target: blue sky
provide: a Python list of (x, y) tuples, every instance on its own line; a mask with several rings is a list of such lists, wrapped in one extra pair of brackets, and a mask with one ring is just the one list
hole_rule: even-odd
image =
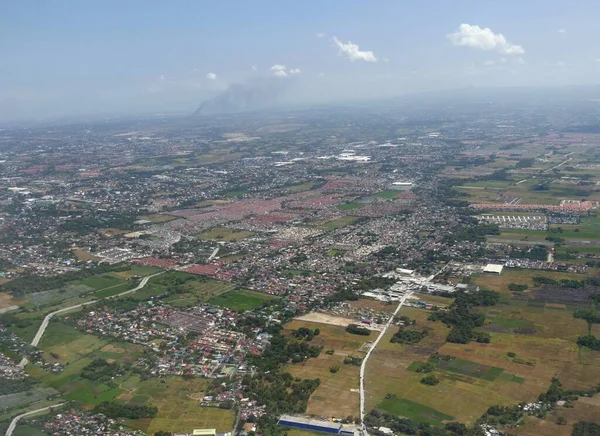
[(400, 95), (407, 92), (467, 86), (562, 85), (599, 83), (600, 73), (600, 25), (600, 2), (595, 0), (557, 1), (552, 0), (460, 1), (397, 0), (393, 1), (226, 1), (111, 1), (38, 1), (4, 0), (0, 20), (0, 120), (88, 114), (114, 114), (189, 111), (231, 84), (260, 76), (286, 81), (288, 100), (305, 103)]

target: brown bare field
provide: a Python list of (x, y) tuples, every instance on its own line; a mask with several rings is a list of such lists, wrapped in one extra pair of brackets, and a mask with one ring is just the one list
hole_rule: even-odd
[(10, 293), (6, 292), (0, 292), (0, 309), (21, 304), (25, 302), (27, 300), (15, 300), (13, 296)]
[[(320, 345), (324, 347), (323, 351), (318, 357), (297, 365), (291, 364), (285, 368), (294, 376), (312, 379), (319, 378), (321, 383), (308, 402), (307, 413), (325, 417), (336, 417), (359, 416), (359, 366), (346, 365), (342, 362), (346, 356), (363, 357), (364, 353), (358, 351), (361, 346), (371, 338), (348, 334), (343, 327), (295, 320), (285, 326), (284, 333), (288, 333), (293, 329), (304, 327), (312, 329), (319, 328), (321, 333), (311, 341), (310, 345)], [(330, 372), (330, 367), (337, 364), (341, 369), (335, 374)], [(334, 355), (325, 354), (328, 349), (334, 349)]]
[(349, 303), (351, 307), (356, 308), (362, 308), (369, 309), (373, 311), (388, 312), (393, 313), (398, 305), (393, 303), (389, 304), (383, 302), (370, 299), (361, 299), (357, 301), (350, 301)]
[(160, 214), (151, 214), (149, 215), (145, 215), (137, 217), (138, 220), (146, 220), (151, 221), (154, 223), (161, 223), (171, 221), (177, 219), (178, 217), (172, 215)]
[(566, 279), (581, 280), (586, 276), (582, 274), (535, 270), (529, 270), (510, 268), (504, 268), (503, 272), (499, 275), (492, 275), (474, 274), (472, 277), (472, 283), (488, 289), (504, 293), (508, 293), (508, 284), (513, 283), (522, 284), (526, 284), (530, 289), (533, 288), (533, 277), (538, 276), (547, 277), (556, 280)]
[[(330, 325), (346, 327), (350, 324), (358, 322), (356, 320), (349, 318), (337, 316), (319, 312), (311, 312), (307, 314), (297, 318), (295, 320), (313, 323), (320, 323)], [(314, 326), (307, 328), (315, 328)]]
[(77, 260), (86, 261), (92, 261), (97, 262), (101, 260), (102, 259), (85, 250), (80, 248), (77, 248), (73, 250)]
[[(571, 436), (573, 429), (573, 425), (580, 421), (594, 422), (600, 424), (600, 397), (597, 396), (592, 398), (581, 398), (575, 402), (573, 408), (558, 407), (545, 418), (541, 419), (534, 417), (526, 417), (522, 422), (520, 426), (516, 428), (506, 429), (512, 434), (519, 436), (537, 436), (542, 435), (565, 436)], [(567, 421), (567, 425), (559, 425), (555, 423), (559, 417), (564, 417)]]
[[(523, 401), (533, 401), (548, 388), (552, 377), (558, 377), (566, 389), (588, 389), (596, 384), (600, 374), (600, 352), (578, 348), (575, 342), (578, 336), (587, 333), (587, 324), (581, 320), (574, 319), (570, 311), (547, 308), (534, 308), (518, 302), (513, 306), (511, 300), (511, 305), (501, 304), (483, 311), (487, 314), (487, 324), (483, 329), (491, 332), (492, 340), (490, 344), (469, 343), (464, 345), (444, 342), (449, 330), (444, 324), (426, 320), (430, 312), (415, 308), (403, 308), (400, 313), (416, 320), (416, 328), (431, 327), (428, 334), (419, 344), (413, 345), (394, 344), (389, 341), (397, 329), (392, 326), (371, 356), (366, 372), (366, 402), (367, 410), (375, 408), (388, 392), (435, 409), (465, 423), (472, 423), (492, 405), (513, 405)], [(422, 374), (406, 370), (415, 361), (425, 362), (435, 351), (478, 364), (501, 368), (508, 377), (499, 377), (491, 381), (446, 371), (437, 370), (433, 373), (440, 379), (440, 384), (434, 387), (421, 384)], [(534, 326), (533, 334), (515, 334), (512, 330), (522, 322)], [(489, 329), (495, 326), (508, 328), (507, 332), (495, 332)], [(508, 357), (507, 352), (517, 353), (515, 359)], [(518, 377), (517, 381), (510, 380), (511, 376)]]

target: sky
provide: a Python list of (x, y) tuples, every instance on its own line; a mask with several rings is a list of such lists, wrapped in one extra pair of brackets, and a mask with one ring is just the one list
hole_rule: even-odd
[(234, 83), (244, 83), (257, 78), (280, 81), (286, 90), (284, 100), (290, 104), (331, 103), (348, 100), (386, 98), (414, 92), (473, 86), (534, 86), (600, 84), (600, 0), (531, 0), (477, 1), (418, 0), (368, 1), (336, 0), (236, 1), (72, 0), (4, 0), (0, 17), (0, 121), (88, 115), (116, 115), (194, 111), (204, 99), (211, 98)]

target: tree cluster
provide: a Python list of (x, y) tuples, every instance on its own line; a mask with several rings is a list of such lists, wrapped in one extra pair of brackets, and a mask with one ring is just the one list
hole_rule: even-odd
[(350, 324), (345, 328), (346, 332), (357, 335), (365, 336), (369, 336), (371, 334), (371, 330), (368, 329), (360, 326), (356, 324)]
[(428, 334), (426, 329), (421, 330), (407, 329), (401, 327), (397, 333), (396, 332), (389, 342), (395, 343), (408, 344), (415, 344), (420, 342)]
[(94, 413), (101, 413), (110, 418), (124, 418), (129, 419), (152, 418), (156, 417), (159, 408), (152, 406), (128, 404), (124, 404), (112, 401), (114, 402), (104, 402), (96, 406), (93, 410)]
[(82, 370), (81, 377), (94, 381), (102, 382), (106, 382), (111, 380), (118, 375), (123, 373), (124, 369), (117, 363), (110, 363), (103, 359), (99, 358), (93, 361)]

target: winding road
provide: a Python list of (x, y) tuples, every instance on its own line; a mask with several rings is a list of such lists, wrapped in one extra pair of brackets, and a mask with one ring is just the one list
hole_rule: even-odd
[(24, 417), (48, 410), (53, 408), (62, 406), (62, 405), (66, 403), (61, 403), (49, 406), (39, 409), (24, 413), (15, 417), (11, 422), (5, 434), (5, 436), (11, 436), (14, 431), (19, 420)]
[[(30, 345), (36, 346), (38, 345), (45, 332), (45, 331), (48, 326), (50, 321), (55, 315), (75, 309), (90, 305), (103, 300), (115, 298), (135, 292), (143, 288), (148, 283), (149, 279), (164, 273), (163, 271), (159, 273), (144, 277), (138, 285), (138, 286), (134, 288), (115, 295), (93, 300), (68, 307), (49, 313), (44, 319)], [(17, 366), (23, 368), (29, 363), (28, 359), (24, 357)]]

